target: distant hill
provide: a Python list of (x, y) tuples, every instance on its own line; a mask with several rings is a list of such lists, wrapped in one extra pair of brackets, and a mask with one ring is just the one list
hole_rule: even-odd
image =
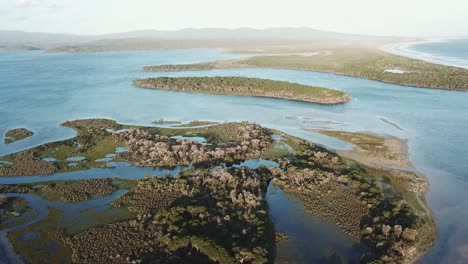
[(25, 32), (19, 31), (0, 31), (0, 46), (7, 47), (32, 47), (51, 51), (72, 52), (120, 51), (127, 50), (181, 49), (190, 48), (249, 48), (254, 46), (271, 45), (280, 45), (293, 42), (334, 42), (338, 41), (355, 42), (382, 42), (394, 38), (388, 37), (380, 37), (339, 33), (322, 31), (309, 28), (277, 28), (259, 29), (247, 28), (229, 29), (215, 28), (189, 29), (191, 28), (174, 31), (145, 30), (103, 35), (81, 35)]
[(23, 45), (0, 45), (0, 51), (26, 51), (41, 50), (41, 48), (33, 46)]
[(168, 39), (195, 39), (199, 40), (218, 39), (244, 39), (255, 40), (264, 39), (301, 40), (324, 39), (339, 39), (376, 38), (372, 36), (356, 35), (322, 31), (304, 27), (296, 28), (269, 28), (265, 29), (243, 28), (234, 29), (212, 28), (207, 28), (197, 29), (189, 28), (176, 31), (169, 31), (147, 30), (135, 31), (108, 35), (104, 35), (101, 37), (108, 39), (131, 38), (145, 38)]
[(101, 38), (97, 36), (85, 36), (66, 34), (42, 33), (31, 32), (15, 31), (0, 31), (0, 46), (6, 47), (21, 46), (29, 46), (43, 49), (61, 45), (74, 43), (77, 44), (95, 40)]

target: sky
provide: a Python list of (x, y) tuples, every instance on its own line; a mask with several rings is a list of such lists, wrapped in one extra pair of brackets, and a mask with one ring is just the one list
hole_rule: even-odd
[(202, 28), (206, 27), (227, 28), (250, 27), (257, 28), (280, 27), (309, 27), (317, 29), (337, 32), (362, 34), (425, 37), (468, 37), (468, 0), (281, 0), (138, 0), (0, 0), (0, 30), (20, 30), (34, 32), (43, 32), (85, 34), (104, 34), (148, 29), (171, 30), (186, 28)]

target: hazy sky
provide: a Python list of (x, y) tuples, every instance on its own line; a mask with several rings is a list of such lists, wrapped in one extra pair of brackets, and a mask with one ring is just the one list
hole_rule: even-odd
[(286, 0), (280, 1), (272, 0), (108, 0), (0, 0), (0, 29), (87, 34), (101, 34), (146, 29), (172, 30), (190, 27), (223, 27), (227, 28), (248, 27), (262, 28), (284, 26), (304, 26), (320, 29), (340, 32), (387, 35), (422, 36), (442, 37), (451, 36), (468, 36), (468, 0)]

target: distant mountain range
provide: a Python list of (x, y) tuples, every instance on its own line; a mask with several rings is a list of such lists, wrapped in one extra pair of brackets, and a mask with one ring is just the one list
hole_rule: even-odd
[(55, 51), (86, 52), (114, 50), (142, 50), (176, 48), (198, 48), (205, 47), (209, 48), (218, 47), (240, 46), (241, 43), (281, 43), (297, 41), (303, 42), (324, 41), (383, 41), (396, 38), (347, 34), (322, 31), (309, 28), (274, 28), (264, 29), (242, 28), (236, 29), (205, 28), (201, 29), (185, 29), (174, 31), (144, 30), (102, 35), (82, 35), (26, 32), (20, 31), (0, 31), (0, 48), (17, 50), (44, 49)]

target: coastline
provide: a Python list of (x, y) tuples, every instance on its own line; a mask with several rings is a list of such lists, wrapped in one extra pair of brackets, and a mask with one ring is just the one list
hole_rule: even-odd
[[(418, 42), (400, 42), (380, 47), (376, 46), (370, 49), (351, 48), (347, 50), (324, 51), (324, 54), (309, 57), (305, 56), (271, 56), (257, 55), (244, 59), (235, 59), (219, 60), (190, 64), (171, 64), (143, 67), (144, 72), (169, 72), (202, 71), (218, 69), (260, 69), (265, 68), (283, 70), (289, 70), (308, 71), (334, 74), (340, 76), (356, 77), (385, 83), (394, 84), (407, 87), (464, 91), (468, 90), (466, 72), (468, 68), (468, 60), (465, 67), (461, 65), (451, 66), (447, 63), (435, 63), (425, 60), (419, 56), (413, 56), (408, 52), (399, 52), (397, 48), (401, 45), (411, 45)], [(409, 74), (390, 74), (388, 69), (404, 69)]]
[(379, 49), (388, 53), (409, 58), (414, 59), (420, 60), (435, 64), (456, 67), (461, 68), (468, 69), (468, 61), (462, 62), (459, 59), (452, 57), (443, 56), (412, 50), (411, 49), (412, 46), (420, 44), (433, 43), (440, 43), (447, 42), (454, 39), (452, 38), (441, 38), (439, 39), (433, 39), (413, 40), (402, 42), (391, 43), (383, 45)]
[[(429, 225), (419, 230), (430, 238), (428, 234), (433, 233), (436, 239), (433, 241), (428, 240), (421, 244), (417, 245), (418, 251), (402, 263), (416, 263), (432, 249), (439, 234), (438, 226), (434, 219), (433, 213), (428, 203), (426, 194), (430, 191), (430, 181), (426, 175), (417, 171), (416, 167), (412, 164), (409, 158), (409, 149), (406, 140), (391, 136), (372, 134), (374, 133), (358, 132), (330, 131), (326, 130), (306, 130), (310, 131), (339, 139), (352, 144), (353, 148), (350, 150), (334, 151), (340, 156), (346, 159), (354, 161), (366, 167), (368, 171), (379, 177), (387, 178), (397, 186), (399, 186), (401, 194), (417, 208), (418, 208), (420, 213), (425, 214), (428, 219), (432, 219)], [(387, 148), (381, 149), (382, 153), (390, 154), (390, 159), (387, 155), (383, 156), (378, 154), (374, 151), (365, 148), (365, 144), (368, 139), (372, 140), (377, 139), (382, 141), (381, 145)], [(406, 187), (398, 185), (401, 179), (409, 183)], [(373, 141), (371, 145), (376, 145)], [(399, 158), (394, 159), (395, 155)]]
[(415, 169), (409, 158), (407, 141), (402, 139), (390, 136), (382, 136), (369, 133), (355, 133), (340, 131), (316, 130), (307, 130), (345, 141), (353, 145), (353, 150), (338, 150), (337, 153), (345, 158), (350, 159), (370, 167), (386, 169), (396, 169), (411, 170)]

